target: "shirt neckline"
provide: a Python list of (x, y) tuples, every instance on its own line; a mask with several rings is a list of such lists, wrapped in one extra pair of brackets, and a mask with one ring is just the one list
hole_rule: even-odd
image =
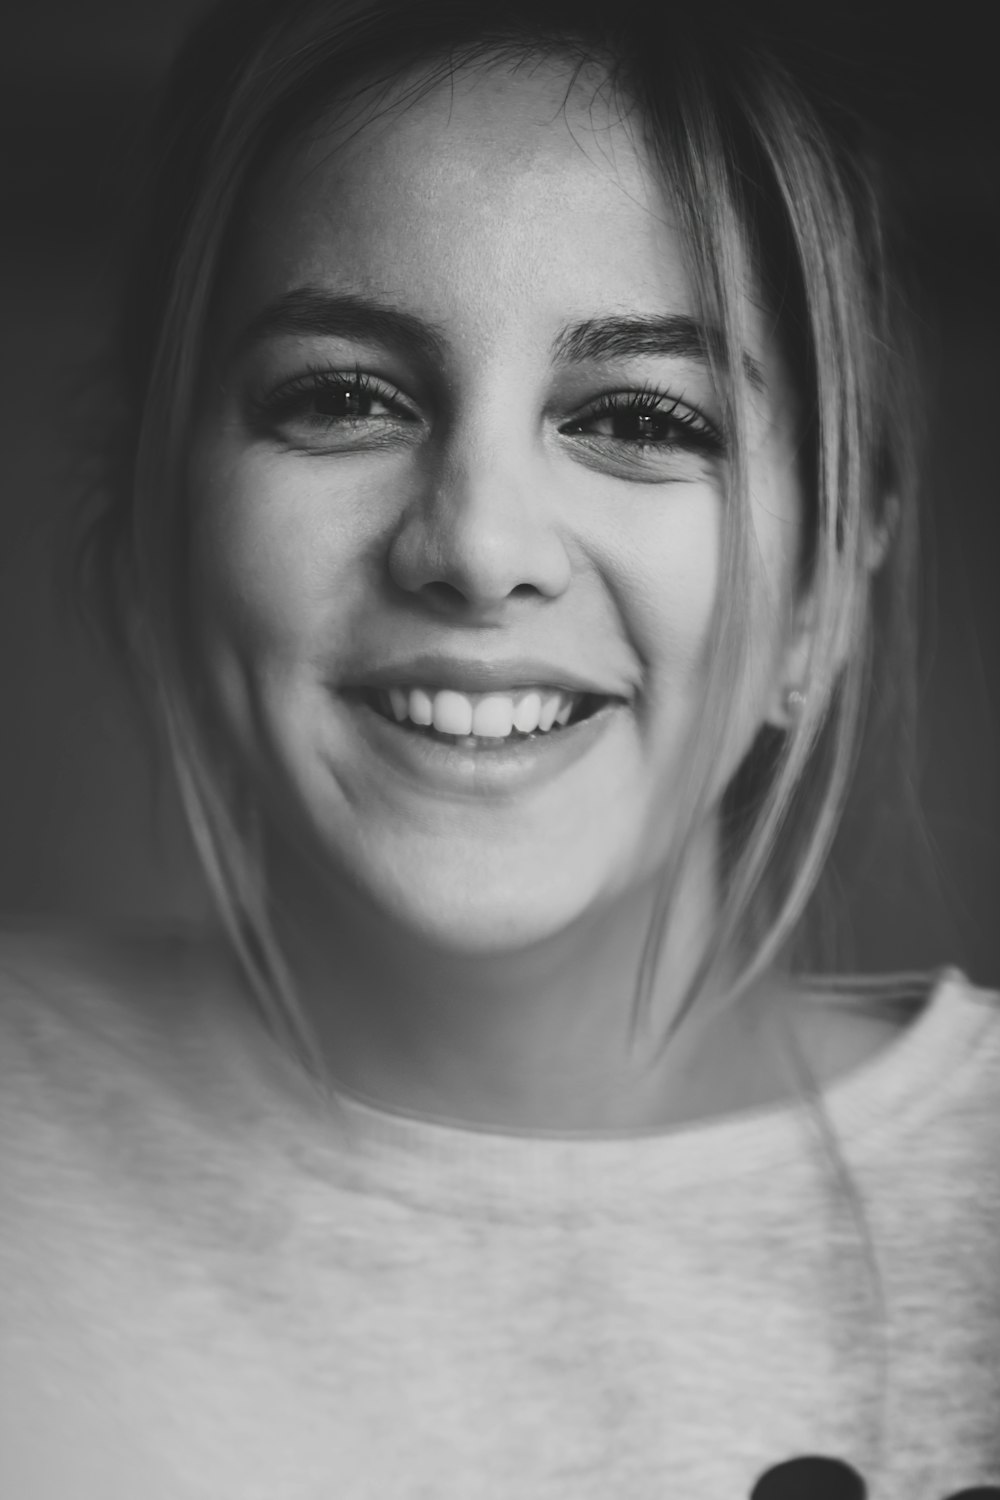
[[(340, 1090), (319, 1129), (285, 1141), (299, 1163), (312, 1176), (335, 1180), (352, 1189), (401, 1200), (427, 1211), (533, 1219), (553, 1213), (634, 1217), (648, 1208), (650, 1195), (717, 1184), (752, 1173), (792, 1167), (815, 1137), (818, 1110), (804, 1098), (736, 1111), (716, 1118), (651, 1132), (620, 1134), (521, 1133), (434, 1120), (389, 1109)], [(975, 1054), (983, 1033), (998, 1014), (956, 969), (922, 977), (920, 1009), (901, 1033), (873, 1056), (819, 1092), (820, 1114), (847, 1152), (866, 1149), (882, 1134), (906, 1129), (916, 1112), (940, 1107), (962, 1063)], [(837, 989), (860, 988), (889, 997), (914, 990), (914, 975), (836, 982)]]

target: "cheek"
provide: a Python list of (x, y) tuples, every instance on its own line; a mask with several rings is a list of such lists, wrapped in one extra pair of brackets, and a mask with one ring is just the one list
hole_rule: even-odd
[(681, 763), (692, 727), (703, 709), (714, 667), (723, 673), (727, 726), (724, 743), (714, 745), (718, 761), (717, 792), (721, 790), (751, 745), (765, 717), (780, 665), (799, 540), (798, 495), (771, 470), (751, 483), (750, 526), (746, 607), (737, 599), (739, 665), (713, 661), (713, 622), (720, 603), (725, 507), (717, 485), (679, 484), (652, 497), (629, 516), (628, 543), (616, 551), (615, 574), (637, 648), (643, 654), (649, 690), (645, 713), (654, 752), (667, 786)]
[(197, 653), (209, 699), (221, 719), (220, 727), (246, 749), (254, 750), (269, 718), (264, 705), (275, 700), (287, 704), (280, 717), (296, 720), (290, 704), (329, 670), (362, 575), (366, 538), (359, 511), (334, 504), (322, 474), (245, 458), (228, 462), (223, 452), (199, 464), (192, 483), (191, 609)]
[(362, 495), (349, 505), (334, 492), (319, 467), (248, 459), (227, 463), (221, 458), (201, 465), (192, 488), (193, 516), (191, 560), (195, 617), (209, 649), (225, 644), (237, 653), (286, 658), (332, 647), (333, 615), (348, 606), (359, 581), (370, 544)]
[(718, 589), (721, 523), (721, 508), (717, 493), (711, 485), (691, 483), (658, 492), (629, 518), (627, 542), (616, 549), (614, 576), (636, 645), (645, 659), (652, 685), (669, 686), (672, 694), (696, 691), (702, 680), (708, 639)]

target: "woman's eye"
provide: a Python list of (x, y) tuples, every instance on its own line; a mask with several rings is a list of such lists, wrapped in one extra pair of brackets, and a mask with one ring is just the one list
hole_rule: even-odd
[(638, 393), (626, 393), (607, 398), (559, 428), (564, 436), (581, 436), (639, 449), (684, 450), (717, 456), (723, 451), (721, 437), (712, 423), (695, 411), (674, 399)]
[(676, 435), (676, 430), (669, 417), (656, 411), (619, 409), (609, 411), (604, 415), (591, 418), (589, 422), (581, 425), (581, 430), (588, 430), (595, 435), (609, 437), (624, 441), (659, 443), (667, 441)]
[(359, 373), (321, 371), (292, 380), (253, 404), (253, 424), (267, 434), (290, 442), (335, 447), (389, 441), (404, 427), (412, 427), (419, 419), (399, 392), (371, 376)]
[(378, 416), (393, 415), (386, 402), (362, 383), (354, 382), (337, 386), (317, 385), (312, 392), (310, 404), (314, 413), (327, 420), (357, 419)]

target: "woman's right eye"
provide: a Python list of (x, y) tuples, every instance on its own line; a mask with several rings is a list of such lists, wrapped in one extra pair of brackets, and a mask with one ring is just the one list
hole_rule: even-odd
[(345, 372), (322, 370), (299, 376), (252, 403), (252, 424), (268, 436), (280, 438), (291, 446), (331, 449), (379, 446), (401, 435), (400, 429), (419, 425), (419, 416), (398, 390), (379, 379), (361, 371)]

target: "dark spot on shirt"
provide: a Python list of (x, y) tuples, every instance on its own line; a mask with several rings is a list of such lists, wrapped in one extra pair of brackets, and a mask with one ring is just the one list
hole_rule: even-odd
[(806, 1456), (787, 1461), (769, 1469), (759, 1478), (751, 1492), (750, 1500), (866, 1500), (867, 1488), (862, 1478), (852, 1466), (840, 1460), (816, 1456)]
[[(862, 1476), (850, 1465), (842, 1460), (818, 1456), (802, 1456), (782, 1463), (769, 1469), (758, 1478), (748, 1500), (867, 1500), (867, 1488)], [(942, 1497), (942, 1500), (1000, 1500), (1000, 1486), (991, 1484), (963, 1489)]]

